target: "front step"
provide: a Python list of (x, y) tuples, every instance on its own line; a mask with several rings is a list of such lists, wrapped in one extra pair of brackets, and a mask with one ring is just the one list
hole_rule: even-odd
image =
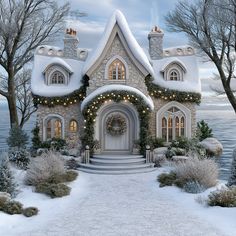
[(113, 171), (96, 170), (84, 168), (79, 168), (77, 169), (86, 173), (96, 174), (107, 175), (122, 175), (131, 174), (146, 173), (151, 172), (156, 170), (156, 168), (147, 168), (131, 170), (123, 170), (117, 171), (111, 170)]
[(110, 175), (115, 174), (115, 175), (120, 174), (129, 174), (142, 173), (149, 172), (155, 170), (155, 168), (153, 168), (154, 164), (152, 163), (146, 163), (145, 157), (144, 159), (142, 155), (111, 155), (105, 154), (107, 155), (94, 155), (90, 158), (90, 162), (91, 163), (87, 164), (80, 163), (78, 169), (84, 172), (98, 174), (106, 174)]
[(120, 159), (122, 160), (114, 159), (104, 159), (90, 158), (90, 163), (96, 165), (106, 165), (110, 166), (117, 165), (134, 165), (145, 164), (145, 158), (141, 158), (127, 159)]

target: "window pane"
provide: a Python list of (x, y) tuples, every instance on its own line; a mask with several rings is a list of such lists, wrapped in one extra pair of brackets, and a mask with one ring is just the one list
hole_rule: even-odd
[(119, 59), (115, 59), (109, 67), (109, 79), (114, 80), (120, 80), (125, 79), (125, 68), (123, 64)]
[(55, 120), (54, 125), (54, 136), (57, 138), (61, 138), (61, 130), (62, 132), (61, 127), (61, 121), (59, 120)]
[(180, 136), (180, 131), (179, 133), (180, 129), (179, 117), (176, 117), (175, 120), (175, 134), (176, 138)]
[(52, 138), (51, 135), (51, 120), (49, 120), (48, 122), (47, 120), (47, 124), (46, 137), (47, 139), (51, 139)]
[(172, 117), (169, 117), (168, 120), (168, 140), (169, 142), (173, 140), (173, 122)]
[(185, 121), (184, 117), (181, 117), (181, 124), (180, 122), (181, 130), (181, 136), (185, 136)]
[(77, 122), (74, 120), (73, 119), (70, 123), (70, 131), (72, 132), (76, 132), (77, 130)]

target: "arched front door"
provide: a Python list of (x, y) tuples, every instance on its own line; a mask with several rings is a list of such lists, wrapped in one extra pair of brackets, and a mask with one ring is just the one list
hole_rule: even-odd
[(139, 124), (138, 117), (137, 113), (132, 106), (129, 106), (125, 104), (119, 104), (113, 103), (115, 104), (110, 104), (106, 106), (101, 111), (99, 115), (99, 138), (101, 145), (101, 153), (112, 153), (117, 154), (128, 153), (132, 153), (132, 149), (134, 140), (138, 138), (139, 132)]

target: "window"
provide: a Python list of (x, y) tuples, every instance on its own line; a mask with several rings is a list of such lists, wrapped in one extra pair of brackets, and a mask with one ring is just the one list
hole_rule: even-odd
[(163, 115), (162, 120), (162, 137), (165, 141), (170, 142), (178, 137), (183, 136), (185, 136), (185, 116), (183, 112), (179, 109), (176, 107), (172, 107), (166, 111)]
[(118, 59), (116, 59), (110, 64), (109, 69), (109, 79), (112, 80), (125, 80), (126, 78), (126, 73), (124, 64)]
[(77, 121), (73, 120), (71, 120), (69, 126), (69, 130), (72, 132), (76, 132), (78, 130), (78, 126)]
[(169, 80), (174, 81), (179, 81), (180, 79), (180, 78), (179, 74), (177, 70), (172, 70), (170, 73)]
[(65, 82), (65, 78), (63, 74), (59, 71), (55, 71), (51, 76), (51, 84), (64, 84)]
[(58, 118), (52, 118), (48, 120), (46, 124), (47, 128), (46, 126), (46, 136), (47, 140), (53, 138), (53, 137), (58, 138), (62, 138), (62, 123), (60, 119)]

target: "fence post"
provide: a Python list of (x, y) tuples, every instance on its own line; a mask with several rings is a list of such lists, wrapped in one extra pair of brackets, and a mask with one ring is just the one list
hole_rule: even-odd
[(151, 161), (151, 157), (150, 146), (148, 145), (146, 145), (146, 163), (150, 163)]
[(85, 164), (89, 164), (90, 160), (90, 149), (88, 145), (86, 145), (85, 150)]

